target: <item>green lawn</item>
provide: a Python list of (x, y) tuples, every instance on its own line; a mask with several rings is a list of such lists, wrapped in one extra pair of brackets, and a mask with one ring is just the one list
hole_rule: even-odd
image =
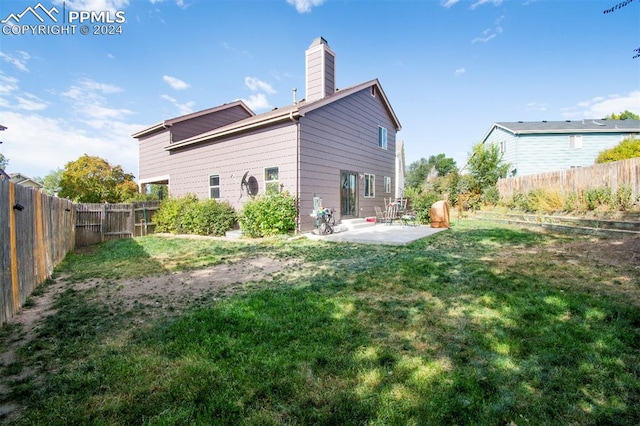
[[(463, 220), (451, 229), (405, 247), (364, 245), (276, 239), (254, 242), (146, 237), (107, 243), (86, 252), (69, 255), (57, 271), (71, 283), (100, 277), (105, 285), (118, 286), (122, 278), (142, 279), (150, 275), (226, 263), (247, 262), (256, 257), (300, 260), (297, 265), (275, 274), (273, 280), (254, 281), (232, 296), (209, 299), (186, 311), (168, 311), (139, 327), (132, 326), (145, 310), (119, 308), (96, 297), (95, 290), (71, 286), (56, 299), (57, 313), (48, 317), (34, 339), (19, 350), (19, 361), (0, 367), (0, 377), (12, 391), (1, 403), (13, 402), (23, 407), (12, 425), (190, 424), (271, 425), (435, 425), (466, 424), (493, 425), (640, 425), (640, 268), (634, 261), (610, 259), (616, 248), (628, 242), (589, 237), (543, 234), (505, 226)], [(13, 324), (0, 328), (0, 347), (20, 333)]]

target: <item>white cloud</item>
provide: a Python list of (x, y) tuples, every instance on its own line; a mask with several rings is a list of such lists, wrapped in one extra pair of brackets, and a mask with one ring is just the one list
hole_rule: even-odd
[(32, 57), (26, 52), (22, 51), (18, 51), (16, 55), (10, 55), (0, 51), (0, 59), (11, 64), (21, 71), (25, 72), (29, 71), (25, 63)]
[(245, 85), (253, 91), (262, 91), (268, 94), (273, 94), (277, 93), (273, 87), (269, 84), (254, 77), (245, 77)]
[(90, 136), (80, 127), (74, 126), (66, 120), (46, 117), (32, 113), (25, 114), (15, 111), (2, 111), (3, 124), (9, 128), (2, 134), (3, 146), (3, 153), (10, 161), (8, 172), (20, 172), (32, 177), (45, 175), (59, 167), (63, 167), (67, 162), (75, 160), (84, 154), (100, 156), (114, 165), (120, 165), (128, 172), (137, 173), (138, 146), (130, 135), (146, 126), (137, 124), (116, 123), (106, 132), (92, 132)]
[[(495, 37), (503, 32), (503, 28), (499, 25), (496, 25), (494, 28), (488, 28), (483, 31), (483, 35), (481, 37), (477, 37), (472, 40), (472, 43), (480, 42), (485, 43), (495, 38)], [(498, 24), (502, 17), (495, 22)]]
[(604, 117), (613, 113), (619, 113), (628, 110), (636, 114), (640, 114), (640, 91), (632, 91), (625, 95), (614, 94), (607, 97), (598, 96), (586, 101), (579, 102), (576, 106), (572, 107), (564, 108), (562, 114), (565, 119), (573, 119), (592, 118), (599, 119)]
[(311, 12), (312, 8), (323, 4), (325, 0), (287, 0), (287, 3), (295, 7), (298, 13), (307, 13)]
[(0, 73), (0, 95), (10, 93), (18, 89), (18, 84), (19, 80), (14, 77), (9, 77), (4, 75)]
[(129, 0), (54, 0), (53, 3), (57, 5), (61, 5), (64, 3), (67, 10), (87, 11), (106, 11), (115, 12), (119, 10), (122, 10), (128, 6), (130, 2)]
[(109, 107), (105, 96), (122, 92), (121, 88), (114, 85), (102, 83), (89, 79), (82, 79), (72, 86), (66, 91), (62, 93), (62, 96), (73, 101), (71, 108), (76, 114), (76, 118), (80, 121), (94, 128), (104, 129), (109, 128), (113, 125), (113, 121), (121, 120), (134, 112), (129, 110)]
[(451, 7), (459, 2), (459, 0), (447, 0), (442, 2), (442, 6), (446, 8), (450, 8)]
[(472, 10), (476, 8), (485, 4), (493, 4), (494, 6), (498, 6), (504, 1), (502, 0), (478, 0), (469, 7), (472, 9)]
[(263, 110), (271, 108), (271, 106), (268, 101), (264, 93), (259, 93), (250, 95), (249, 99), (241, 99), (249, 108), (256, 111)]
[(466, 69), (464, 68), (459, 68), (455, 70), (454, 73), (457, 76), (464, 74), (466, 71)]
[(546, 111), (547, 109), (547, 103), (530, 102), (526, 105), (526, 110), (529, 111)]
[(108, 55), (107, 53), (107, 57), (110, 59), (115, 59), (115, 56), (113, 54), (109, 53)]
[(193, 108), (195, 105), (195, 101), (189, 101), (182, 104), (177, 101), (177, 99), (165, 94), (159, 96), (165, 100), (169, 101), (171, 103), (177, 108), (179, 116), (185, 115), (193, 112)]
[(189, 84), (177, 78), (165, 75), (164, 75), (162, 79), (174, 89), (177, 90), (183, 90), (189, 88), (190, 86)]
[(23, 96), (16, 96), (18, 103), (15, 108), (30, 111), (36, 111), (46, 109), (49, 104), (45, 101), (44, 101), (35, 95), (28, 93), (24, 93)]

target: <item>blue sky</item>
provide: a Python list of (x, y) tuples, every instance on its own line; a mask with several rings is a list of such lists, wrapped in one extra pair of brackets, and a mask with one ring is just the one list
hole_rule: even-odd
[[(86, 153), (100, 156), (137, 176), (138, 146), (130, 134), (166, 119), (242, 99), (257, 113), (292, 102), (292, 88), (298, 88), (298, 98), (304, 97), (304, 52), (316, 36), (323, 36), (336, 54), (337, 86), (342, 89), (378, 77), (403, 127), (397, 138), (405, 141), (407, 163), (444, 152), (463, 166), (470, 151), (496, 121), (528, 121), (597, 118), (627, 110), (640, 114), (640, 58), (633, 59), (633, 49), (640, 47), (640, 0), (634, 1), (613, 13), (603, 14), (620, 0), (426, 0), (422, 1), (280, 0), (246, 1), (164, 0), (0, 1), (0, 21), (40, 5), (41, 23), (31, 12), (0, 26), (0, 123), (9, 128), (0, 134), (0, 150), (10, 161), (8, 172), (41, 177)], [(75, 34), (33, 34), (20, 26), (40, 24), (47, 26), (76, 24)], [(95, 12), (87, 36), (80, 33), (82, 24), (71, 17), (70, 12)], [(92, 34), (96, 30), (121, 30), (121, 34)], [(48, 10), (57, 22), (42, 13)]]

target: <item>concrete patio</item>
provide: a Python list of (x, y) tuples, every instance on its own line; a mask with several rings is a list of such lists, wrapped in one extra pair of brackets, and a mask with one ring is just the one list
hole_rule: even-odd
[(334, 234), (324, 235), (318, 235), (315, 233), (309, 233), (305, 234), (306, 238), (317, 240), (371, 244), (405, 245), (412, 242), (435, 234), (446, 230), (446, 228), (432, 228), (427, 225), (402, 225), (401, 223), (387, 224), (378, 223), (360, 227), (348, 228), (342, 225), (336, 225)]

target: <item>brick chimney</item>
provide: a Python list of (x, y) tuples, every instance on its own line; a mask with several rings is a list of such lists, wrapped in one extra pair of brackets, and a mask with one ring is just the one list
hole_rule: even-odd
[(317, 37), (312, 43), (305, 53), (306, 59), (306, 71), (305, 75), (306, 91), (306, 101), (310, 102), (321, 99), (336, 92), (335, 75), (335, 53), (330, 49), (326, 40), (321, 37)]

